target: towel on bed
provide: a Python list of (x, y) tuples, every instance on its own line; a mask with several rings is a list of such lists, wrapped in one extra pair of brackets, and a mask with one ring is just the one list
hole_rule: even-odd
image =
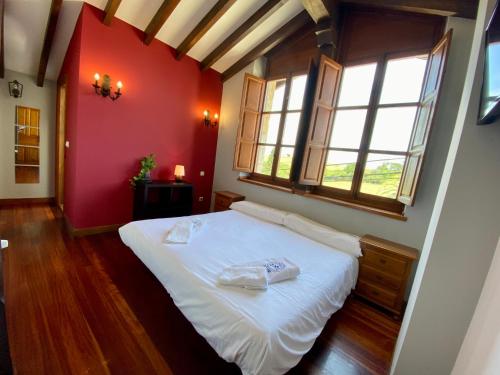
[(224, 269), (218, 277), (218, 283), (222, 285), (243, 287), (249, 289), (259, 289), (263, 290), (267, 289), (268, 284), (266, 268), (261, 266), (232, 266)]
[(218, 279), (219, 283), (223, 285), (229, 285), (243, 287), (251, 289), (267, 289), (268, 284), (272, 284), (297, 277), (300, 273), (300, 268), (286, 258), (272, 258), (228, 267), (223, 270)]
[(202, 223), (201, 219), (195, 218), (197, 219), (183, 219), (176, 222), (172, 228), (168, 231), (166, 236), (164, 242), (168, 243), (177, 244), (185, 244), (189, 243), (191, 238), (193, 234), (201, 229)]
[(296, 278), (300, 273), (300, 268), (286, 258), (272, 258), (260, 261), (253, 262), (246, 264), (249, 266), (262, 266), (266, 268), (267, 274), (268, 283), (271, 284), (294, 278)]

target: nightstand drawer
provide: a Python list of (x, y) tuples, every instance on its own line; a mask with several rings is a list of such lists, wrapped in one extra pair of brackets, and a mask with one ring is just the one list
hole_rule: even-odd
[(362, 281), (366, 281), (378, 284), (383, 287), (389, 288), (398, 291), (404, 283), (402, 278), (398, 277), (382, 272), (378, 269), (373, 268), (365, 264), (361, 264), (360, 268), (359, 279)]
[(224, 205), (215, 204), (213, 209), (215, 213), (216, 212), (224, 211), (228, 210), (228, 207)]
[(358, 282), (356, 289), (357, 294), (365, 297), (370, 300), (383, 306), (391, 309), (395, 308), (398, 298), (398, 294), (370, 283), (361, 281)]
[(402, 277), (406, 273), (407, 269), (408, 262), (385, 254), (376, 250), (364, 248), (364, 255), (361, 262), (366, 264), (371, 265), (380, 270), (390, 274)]
[(228, 210), (232, 203), (235, 202), (241, 201), (245, 199), (245, 197), (239, 194), (227, 191), (216, 191), (215, 194), (214, 205), (213, 209), (215, 212)]
[(215, 202), (215, 206), (225, 207), (223, 208), (225, 209), (229, 208), (229, 207), (231, 203), (231, 199), (225, 197), (217, 196), (216, 195)]

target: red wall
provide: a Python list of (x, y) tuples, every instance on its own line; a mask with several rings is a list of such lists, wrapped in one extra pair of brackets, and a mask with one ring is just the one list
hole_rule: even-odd
[[(153, 178), (172, 179), (175, 164), (184, 164), (186, 171), (186, 179), (193, 183), (195, 189), (194, 212), (208, 212), (212, 187), (218, 128), (205, 128), (201, 122), (203, 109), (208, 108), (212, 113), (219, 112), (222, 92), (222, 84), (218, 73), (212, 70), (201, 72), (197, 61), (186, 56), (180, 61), (175, 60), (173, 49), (156, 39), (148, 46), (142, 42), (143, 32), (115, 18), (109, 28), (101, 23), (103, 13), (94, 7), (84, 4), (60, 74), (60, 80), (66, 78), (68, 83), (67, 114), (67, 138), (71, 143), (66, 155), (65, 192), (65, 213), (73, 227), (80, 228), (123, 223), (131, 221), (132, 201), (132, 191), (127, 180), (138, 172), (140, 159), (150, 153), (155, 153), (158, 166), (153, 172)], [(119, 79), (123, 82), (122, 97), (114, 102), (96, 95), (92, 86), (94, 72), (110, 74), (113, 87)], [(200, 196), (204, 197), (204, 202), (197, 202)], [(199, 175), (201, 170), (205, 171), (204, 178)]]

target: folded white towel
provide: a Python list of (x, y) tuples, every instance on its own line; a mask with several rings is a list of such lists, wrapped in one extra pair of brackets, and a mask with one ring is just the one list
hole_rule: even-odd
[(267, 289), (267, 285), (290, 279), (295, 278), (300, 274), (300, 268), (286, 258), (272, 258), (269, 259), (247, 263), (240, 265), (236, 265), (225, 268), (218, 278), (219, 285), (229, 285), (242, 287), (250, 289)]
[(266, 268), (261, 266), (232, 266), (224, 269), (218, 277), (218, 283), (222, 285), (235, 286), (251, 289), (259, 289), (263, 290), (267, 289), (268, 284)]
[(168, 231), (165, 238), (165, 242), (175, 244), (185, 244), (189, 243), (193, 234), (201, 229), (202, 223), (200, 219), (197, 218), (193, 219), (183, 219), (175, 223), (173, 227)]
[(267, 274), (268, 283), (271, 284), (290, 279), (295, 278), (300, 274), (300, 268), (286, 258), (272, 258), (253, 262), (245, 264), (248, 266), (262, 266), (266, 268)]

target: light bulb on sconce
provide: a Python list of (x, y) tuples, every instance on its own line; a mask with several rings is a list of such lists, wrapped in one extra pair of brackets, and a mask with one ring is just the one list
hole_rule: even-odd
[(216, 113), (214, 115), (214, 121), (211, 121), (210, 117), (210, 113), (206, 108), (203, 113), (203, 124), (207, 127), (216, 127), (218, 124), (219, 115)]
[(111, 94), (111, 88), (110, 84), (111, 80), (110, 76), (106, 74), (102, 77), (102, 82), (99, 86), (100, 75), (96, 72), (94, 75), (95, 82), (91, 85), (94, 87), (96, 94), (100, 95), (103, 97), (108, 97), (114, 101), (122, 95), (121, 90), (123, 86), (122, 82), (118, 81), (116, 85), (118, 89), (114, 93), (114, 95)]

